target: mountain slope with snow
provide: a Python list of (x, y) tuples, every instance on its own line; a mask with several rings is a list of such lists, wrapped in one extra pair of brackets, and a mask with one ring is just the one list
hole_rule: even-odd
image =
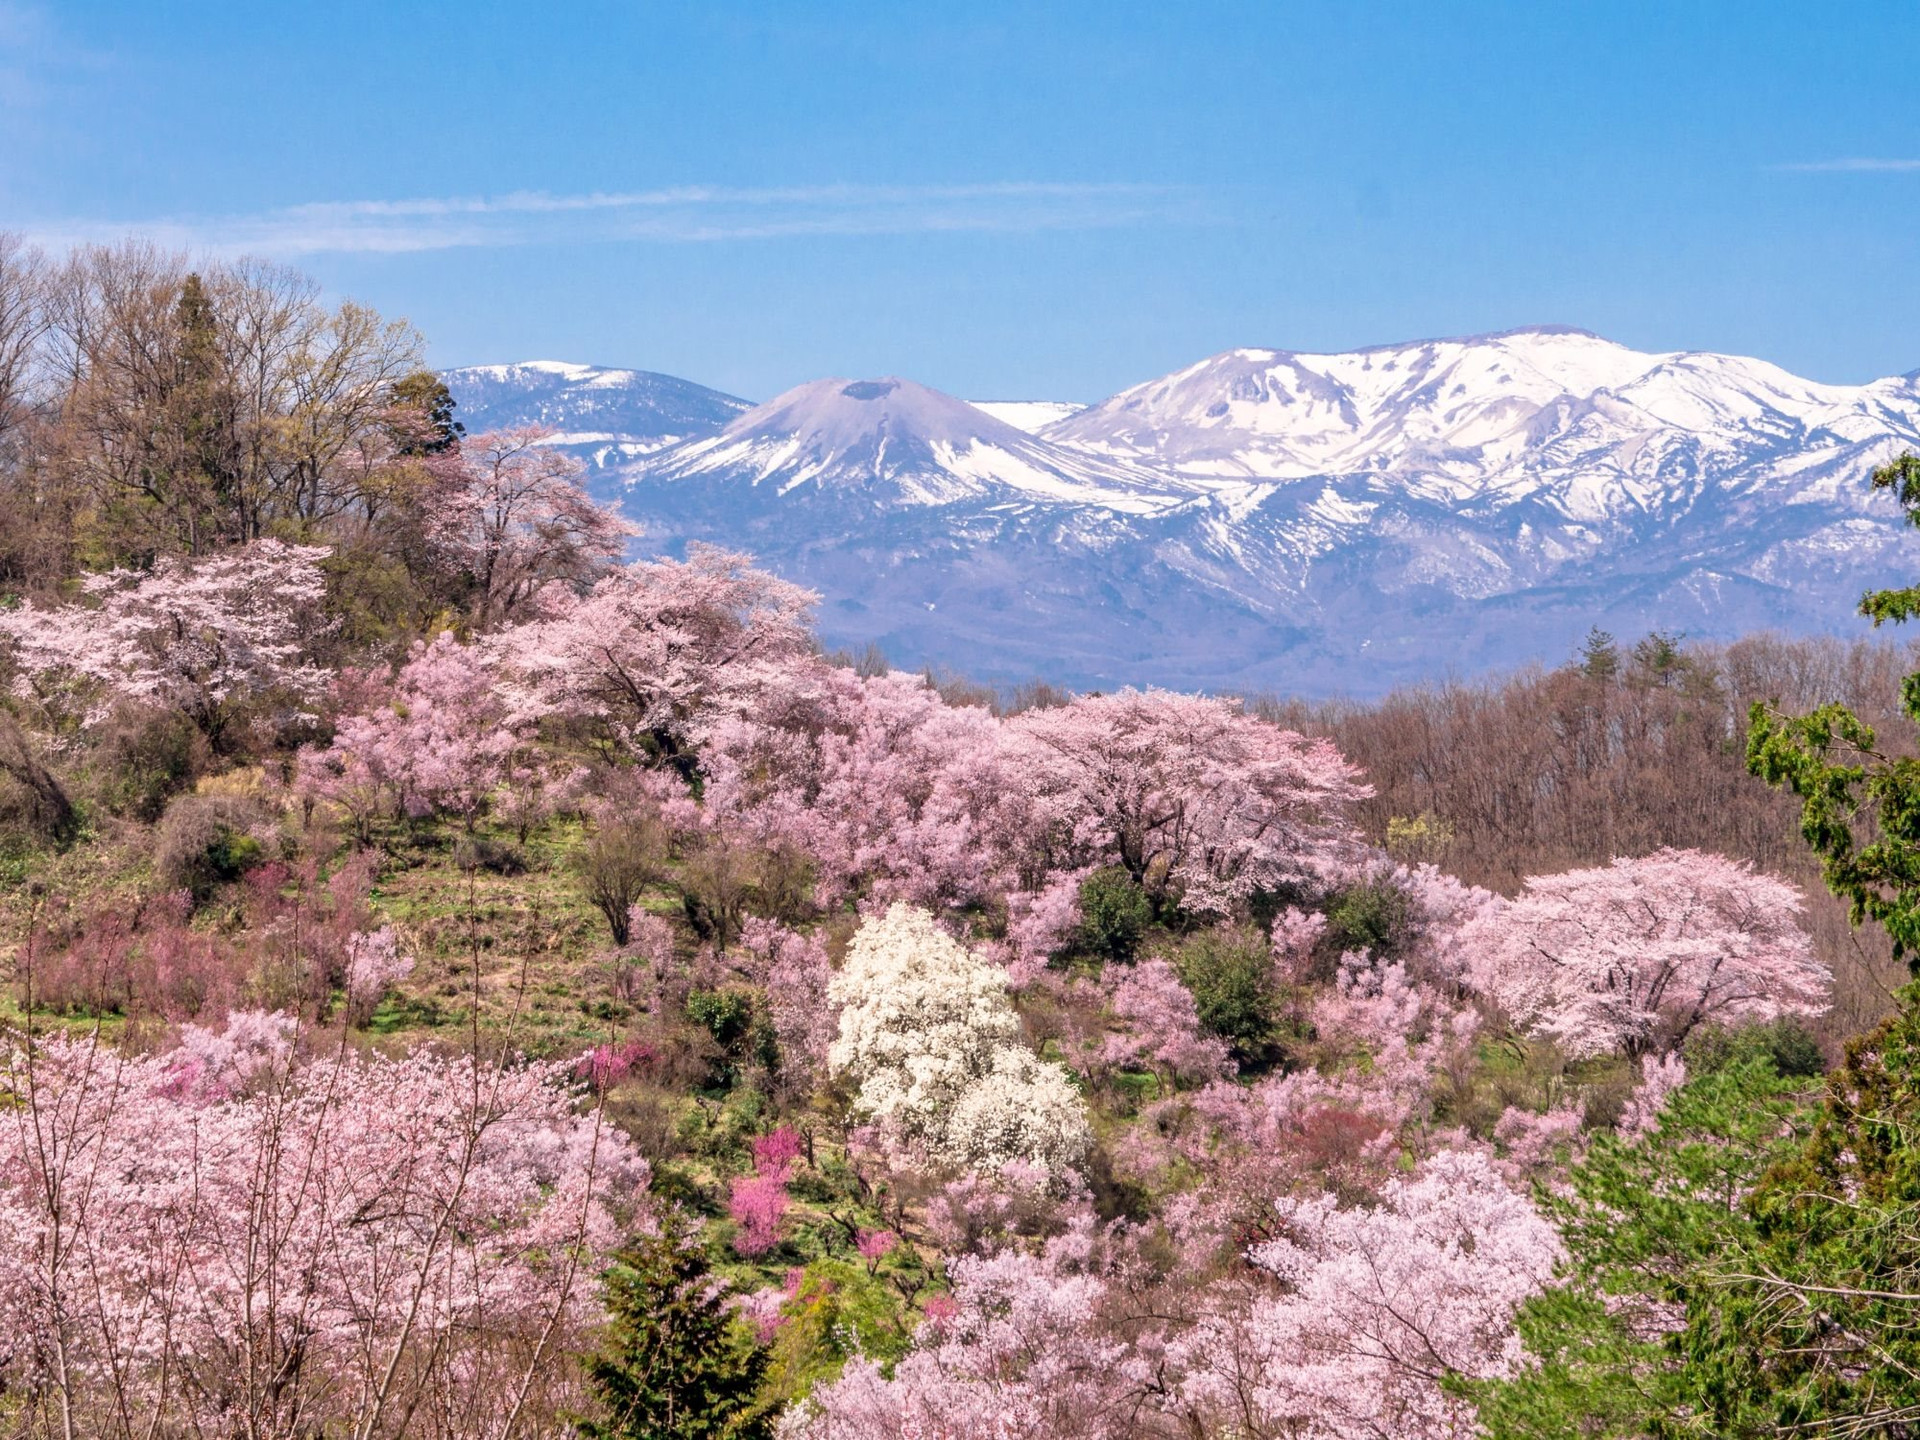
[(749, 408), (749, 402), (670, 375), (557, 361), (533, 361), (514, 364), (461, 367), (440, 372), (456, 401), (456, 415), (471, 433), (517, 425), (538, 424), (556, 431), (555, 442), (595, 468), (621, 464), (689, 437), (710, 433)]
[(1018, 429), (1031, 434), (1037, 433), (1048, 426), (1065, 420), (1083, 411), (1086, 407), (1078, 403), (1050, 401), (970, 401), (974, 407)]
[(1646, 354), (1577, 330), (1546, 327), (1459, 340), (1437, 340), (1325, 356), (1266, 350), (1234, 350), (1137, 387), (1048, 427), (1042, 434), (1055, 441), (1195, 475), (1269, 479), (1386, 472), (1445, 502), (1515, 499), (1549, 490), (1596, 518), (1619, 506), (1646, 502), (1684, 473), (1708, 481), (1748, 471), (1759, 458), (1784, 458), (1794, 470), (1822, 451), (1839, 453), (1912, 428), (1920, 395), (1910, 377), (1854, 387), (1815, 384), (1759, 360), (1702, 353)]
[(822, 631), (831, 644), (878, 642), (902, 663), (938, 663), (1000, 680), (1040, 673), (1080, 686), (1146, 681), (1220, 689), (1374, 693), (1393, 684), (1565, 656), (1591, 624), (1631, 637), (1654, 627), (1712, 639), (1762, 629), (1854, 631), (1857, 595), (1920, 570), (1920, 539), (1865, 481), (1871, 466), (1920, 443), (1920, 373), (1859, 386), (1818, 385), (1756, 360), (1702, 353), (1644, 354), (1574, 329), (1543, 328), (1326, 355), (1233, 350), (1047, 422), (1039, 407), (975, 406), (901, 379), (813, 381), (674, 444), (609, 463), (595, 489), (618, 496), (658, 550), (700, 539), (736, 546), (823, 592)]
[(1098, 506), (1136, 516), (1164, 512), (1182, 499), (1180, 485), (1134, 464), (1053, 445), (956, 398), (894, 376), (871, 380), (826, 379), (801, 385), (737, 417), (715, 434), (663, 451), (628, 473), (651, 489), (677, 484), (744, 484), (782, 497), (805, 486), (823, 492), (856, 488), (878, 503), (933, 507), (982, 500)]

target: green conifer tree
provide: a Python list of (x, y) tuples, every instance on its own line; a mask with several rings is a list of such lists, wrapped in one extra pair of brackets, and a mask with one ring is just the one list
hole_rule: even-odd
[(670, 1227), (627, 1248), (606, 1278), (610, 1328), (605, 1347), (588, 1364), (588, 1382), (606, 1411), (606, 1419), (578, 1421), (579, 1433), (590, 1440), (771, 1440), (773, 1418), (758, 1394), (769, 1363), (765, 1350), (754, 1344), (725, 1303), (724, 1289), (713, 1281), (701, 1249)]
[(1621, 663), (1619, 650), (1613, 635), (1596, 626), (1591, 628), (1581, 647), (1579, 665), (1586, 677), (1597, 682), (1610, 682), (1618, 675)]
[(392, 399), (396, 406), (415, 411), (426, 419), (428, 432), (425, 438), (410, 434), (399, 437), (398, 452), (404, 455), (443, 453), (454, 448), (465, 433), (465, 425), (453, 416), (457, 403), (443, 380), (431, 370), (418, 370), (404, 376), (392, 385)]
[[(1836, 701), (1799, 716), (1789, 716), (1762, 702), (1752, 706), (1747, 755), (1749, 770), (1777, 786), (1786, 786), (1802, 799), (1802, 834), (1821, 860), (1825, 883), (1849, 904), (1855, 925), (1874, 919), (1885, 927), (1897, 955), (1920, 960), (1920, 760), (1882, 747), (1872, 727)], [(1874, 487), (1893, 490), (1910, 523), (1920, 527), (1920, 457), (1908, 453), (1872, 473)], [(1859, 609), (1875, 623), (1902, 622), (1920, 613), (1920, 587), (1867, 593)], [(1920, 725), (1920, 672), (1902, 682), (1902, 711)]]

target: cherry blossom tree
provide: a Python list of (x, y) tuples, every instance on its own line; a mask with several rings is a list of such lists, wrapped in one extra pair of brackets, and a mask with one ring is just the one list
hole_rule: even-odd
[(1040, 1061), (1020, 1040), (1020, 1023), (1006, 997), (1004, 972), (970, 954), (923, 911), (899, 904), (863, 923), (829, 984), (830, 999), (841, 1008), (838, 1037), (829, 1051), (829, 1067), (860, 1085), (854, 1108), (933, 1164), (990, 1170), (1020, 1160), (1061, 1174), (1081, 1162), (1090, 1140), (1083, 1103), (1059, 1067)]
[(0, 634), (11, 650), (16, 693), (39, 708), (52, 729), (64, 718), (95, 724), (108, 710), (101, 696), (175, 708), (189, 716), (211, 740), (220, 741), (239, 708), (263, 696), (279, 693), (295, 704), (310, 702), (323, 691), (329, 676), (310, 659), (309, 647), (322, 628), (321, 607), (326, 587), (319, 567), (329, 550), (261, 539), (249, 546), (195, 561), (165, 558), (148, 574), (119, 570), (87, 578), (85, 602), (46, 609), (28, 603), (0, 612)]
[(1033, 782), (1060, 797), (1073, 821), (1072, 841), (1085, 864), (1118, 864), (1157, 898), (1202, 914), (1227, 914), (1259, 890), (1326, 876), (1337, 861), (1359, 848), (1349, 811), (1370, 791), (1330, 742), (1302, 737), (1249, 715), (1233, 701), (1154, 690), (1078, 697), (1068, 705), (1022, 712), (1008, 724), (1028, 748)]
[(473, 622), (481, 630), (525, 618), (535, 597), (548, 585), (583, 586), (621, 556), (626, 540), (639, 531), (610, 508), (595, 503), (578, 484), (580, 462), (549, 445), (553, 433), (538, 427), (520, 427), (469, 437), (426, 460), (436, 480), (434, 537), (453, 566), (471, 579)]
[(1472, 985), (1499, 1005), (1518, 1026), (1550, 1037), (1573, 1057), (1620, 1051), (1634, 1057), (1677, 1045), (1704, 1022), (1737, 1023), (1823, 1012), (1832, 982), (1801, 925), (1802, 899), (1792, 886), (1722, 856), (1666, 848), (1644, 858), (1621, 858), (1604, 867), (1529, 879), (1521, 896), (1474, 921), (1459, 937)]
[(356, 1022), (364, 1024), (394, 985), (412, 973), (415, 961), (400, 946), (398, 937), (390, 925), (370, 932), (358, 932), (348, 937), (345, 947), (346, 955), (345, 985), (350, 1015)]
[(1251, 1259), (1282, 1282), (1282, 1292), (1258, 1299), (1245, 1314), (1205, 1319), (1173, 1343), (1187, 1400), (1216, 1414), (1252, 1419), (1248, 1433), (1360, 1440), (1463, 1440), (1474, 1433), (1472, 1407), (1441, 1388), (1446, 1377), (1490, 1378), (1511, 1372), (1522, 1352), (1512, 1322), (1520, 1303), (1545, 1288), (1563, 1254), (1556, 1233), (1530, 1202), (1507, 1187), (1483, 1153), (1447, 1151), (1431, 1157), (1415, 1176), (1389, 1181), (1379, 1205), (1342, 1208), (1332, 1195), (1276, 1201), (1284, 1236), (1253, 1248)]
[(828, 996), (832, 973), (825, 945), (817, 935), (801, 935), (775, 921), (751, 916), (743, 925), (739, 949), (750, 978), (766, 990), (770, 1018), (780, 1049), (782, 1083), (791, 1089), (810, 1086), (824, 1069), (828, 1050), (836, 1034), (838, 1017)]
[(663, 560), (631, 563), (603, 577), (583, 596), (556, 584), (540, 593), (544, 617), (494, 636), (491, 648), (531, 713), (546, 710), (598, 720), (636, 752), (678, 761), (686, 755), (696, 726), (745, 707), (772, 673), (811, 654), (810, 613), (815, 595), (749, 566), (746, 556), (696, 545), (685, 562)]
[(1013, 1246), (990, 1255), (961, 1257), (948, 1266), (953, 1298), (923, 1323), (914, 1351), (898, 1363), (890, 1380), (870, 1360), (854, 1359), (839, 1379), (821, 1389), (787, 1425), (797, 1440), (897, 1440), (903, 1436), (939, 1436), (946, 1440), (1038, 1440), (1052, 1436), (1119, 1437), (1128, 1433), (1128, 1409), (1139, 1401), (1145, 1364), (1129, 1353), (1128, 1344), (1099, 1323), (1109, 1287), (1092, 1235), (1084, 1227), (1049, 1242), (1036, 1254)]
[(1642, 1081), (1628, 1101), (1617, 1127), (1621, 1134), (1636, 1138), (1651, 1134), (1657, 1129), (1668, 1099), (1688, 1081), (1688, 1071), (1684, 1058), (1676, 1052), (1659, 1056), (1648, 1054), (1641, 1057)]
[(86, 1038), (11, 1036), (0, 1067), (11, 1100), (0, 1120), (0, 1224), (10, 1239), (0, 1255), (0, 1366), (9, 1394), (44, 1415), (53, 1434), (239, 1433), (282, 1440), (317, 1434), (504, 1435), (529, 1412), (578, 1403), (577, 1374), (566, 1358), (583, 1347), (600, 1310), (593, 1276), (631, 1223), (647, 1168), (622, 1137), (579, 1109), (557, 1066), (485, 1065), (468, 1058), (300, 1057), (286, 1017), (234, 1015), (222, 1031), (188, 1026), (180, 1051), (133, 1059)]
[(769, 678), (752, 709), (719, 716), (702, 727), (698, 740), (707, 801), (723, 822), (766, 845), (787, 844), (803, 850), (815, 860), (819, 901), (830, 905), (858, 895), (882, 902), (904, 901), (940, 912), (985, 906), (1022, 889), (1037, 889), (1047, 880), (1046, 832), (1058, 827), (1057, 816), (1040, 812), (1016, 770), (1005, 727), (984, 707), (948, 705), (923, 678), (898, 674), (864, 678), (846, 669), (796, 662)]
[(480, 650), (444, 633), (416, 644), (388, 687), (375, 687), (364, 710), (338, 720), (331, 745), (302, 756), (301, 775), (309, 793), (335, 800), (357, 816), (370, 806), (370, 792), (384, 796), (410, 816), (453, 815), (472, 827), (507, 776), (510, 760), (531, 738), (531, 721), (510, 711)]
[(1122, 1028), (1106, 1033), (1098, 1057), (1105, 1065), (1149, 1067), (1170, 1080), (1201, 1083), (1231, 1074), (1234, 1070), (1225, 1041), (1202, 1031), (1194, 998), (1170, 963), (1156, 956), (1131, 967), (1109, 966), (1101, 979), (1110, 1009)]

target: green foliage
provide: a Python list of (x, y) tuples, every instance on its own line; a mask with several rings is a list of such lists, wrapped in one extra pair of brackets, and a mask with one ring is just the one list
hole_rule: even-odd
[[(849, 1358), (859, 1354), (884, 1364), (901, 1358), (910, 1347), (913, 1317), (903, 1292), (916, 1292), (923, 1278), (916, 1258), (903, 1267), (889, 1261), (872, 1275), (864, 1266), (837, 1259), (819, 1259), (806, 1266), (790, 1299), (781, 1307), (785, 1320), (770, 1343), (770, 1363), (761, 1394), (770, 1407), (783, 1409), (837, 1376)], [(901, 1270), (908, 1283), (901, 1289), (890, 1283), (886, 1265)]]
[(1616, 679), (1621, 667), (1621, 657), (1613, 635), (1595, 626), (1591, 628), (1581, 647), (1579, 662), (1579, 668), (1588, 679), (1603, 683)]
[(1222, 928), (1196, 934), (1183, 942), (1172, 958), (1182, 980), (1193, 994), (1200, 1023), (1208, 1031), (1228, 1041), (1235, 1058), (1244, 1064), (1258, 1064), (1271, 1059), (1278, 1002), (1271, 950), (1266, 938), (1253, 930)]
[(1079, 901), (1082, 917), (1076, 938), (1079, 949), (1104, 961), (1132, 962), (1153, 919), (1152, 903), (1144, 890), (1123, 867), (1114, 866), (1093, 871), (1079, 886)]
[(1390, 878), (1382, 876), (1354, 886), (1340, 895), (1329, 910), (1325, 944), (1341, 952), (1365, 949), (1387, 960), (1396, 956), (1409, 942), (1415, 914), (1413, 903), (1407, 892)]
[(716, 1043), (724, 1050), (733, 1050), (746, 1038), (753, 1020), (754, 1009), (750, 993), (735, 986), (712, 991), (693, 990), (687, 997), (686, 1008), (689, 1018), (709, 1032)]
[[(1885, 926), (1897, 956), (1920, 952), (1920, 760), (1883, 751), (1872, 728), (1842, 704), (1830, 703), (1801, 716), (1788, 716), (1761, 702), (1752, 707), (1747, 753), (1748, 768), (1772, 784), (1787, 787), (1802, 799), (1801, 833), (1819, 858), (1827, 887), (1848, 902), (1855, 925), (1871, 918)], [(1873, 472), (1874, 487), (1894, 490), (1911, 523), (1920, 525), (1920, 457), (1909, 454)], [(1859, 608), (1876, 623), (1904, 621), (1920, 611), (1920, 587), (1868, 593)], [(1920, 673), (1903, 681), (1901, 707), (1905, 717), (1920, 724)]]
[[(1893, 491), (1895, 499), (1906, 513), (1909, 523), (1920, 527), (1920, 457), (1908, 452), (1872, 472), (1871, 480), (1874, 488)], [(1862, 600), (1859, 610), (1877, 625), (1887, 622), (1901, 623), (1920, 613), (1920, 586), (1868, 593)]]
[(1601, 1134), (1562, 1190), (1539, 1196), (1560, 1230), (1568, 1255), (1565, 1284), (1528, 1302), (1519, 1314), (1519, 1331), (1537, 1365), (1520, 1368), (1511, 1379), (1465, 1386), (1479, 1404), (1482, 1428), (1494, 1440), (1681, 1434), (1708, 1399), (1711, 1383), (1674, 1334), (1676, 1320), (1711, 1331), (1721, 1316), (1726, 1272), (1739, 1267), (1761, 1242), (1762, 1230), (1746, 1203), (1750, 1191), (1770, 1167), (1792, 1156), (1809, 1123), (1799, 1081), (1780, 1077), (1765, 1058), (1741, 1058), (1694, 1080), (1671, 1096), (1655, 1132), (1637, 1141)]
[(1724, 1435), (1771, 1435), (1803, 1430), (1856, 1435), (1909, 1433), (1920, 1399), (1920, 1143), (1920, 986), (1904, 992), (1902, 1009), (1875, 1032), (1852, 1041), (1844, 1063), (1830, 1078), (1825, 1102), (1810, 1141), (1768, 1174), (1748, 1202), (1758, 1240), (1749, 1253), (1724, 1260), (1714, 1306), (1693, 1311), (1684, 1341), (1688, 1371), (1695, 1378), (1701, 1425)]
[(749, 1065), (770, 1074), (778, 1067), (778, 1043), (754, 989), (731, 983), (716, 990), (693, 990), (684, 1004), (689, 1019), (709, 1034), (722, 1056), (710, 1078), (715, 1085), (728, 1088), (736, 1083)]
[(1825, 1072), (1825, 1057), (1816, 1038), (1799, 1017), (1784, 1017), (1768, 1024), (1747, 1026), (1732, 1030), (1715, 1027), (1697, 1031), (1686, 1041), (1685, 1056), (1690, 1072), (1696, 1075), (1720, 1070), (1744, 1061), (1764, 1059), (1778, 1075), (1791, 1079), (1816, 1078)]
[(1660, 685), (1672, 685), (1683, 679), (1689, 663), (1681, 646), (1684, 636), (1654, 630), (1634, 645), (1632, 653), (1636, 677), (1643, 681)]
[(606, 1300), (610, 1320), (605, 1347), (587, 1363), (589, 1384), (605, 1411), (607, 1419), (578, 1421), (578, 1432), (591, 1440), (769, 1440), (773, 1433), (773, 1414), (756, 1398), (770, 1361), (728, 1309), (724, 1294), (710, 1282), (705, 1256), (668, 1227), (662, 1234), (637, 1241), (625, 1251), (606, 1276)]
[(423, 369), (408, 374), (392, 384), (391, 393), (394, 406), (412, 411), (425, 422), (425, 435), (407, 430), (396, 433), (396, 451), (404, 456), (443, 453), (454, 448), (465, 433), (465, 425), (452, 417), (457, 403), (439, 374)]

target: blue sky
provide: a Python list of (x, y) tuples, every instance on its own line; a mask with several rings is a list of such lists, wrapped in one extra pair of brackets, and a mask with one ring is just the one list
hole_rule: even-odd
[(549, 356), (666, 370), (758, 399), (815, 375), (907, 374), (971, 398), (1091, 398), (1235, 345), (1327, 349), (1544, 322), (1578, 324), (1641, 348), (1749, 352), (1822, 380), (1855, 381), (1920, 367), (1920, 122), (1911, 98), (1920, 8), (1910, 3), (1292, 3), (790, 3), (292, 4), (0, 0), (0, 223), (55, 244), (141, 232), (202, 251), (266, 253), (306, 268), (329, 291), (414, 320), (439, 364)]

